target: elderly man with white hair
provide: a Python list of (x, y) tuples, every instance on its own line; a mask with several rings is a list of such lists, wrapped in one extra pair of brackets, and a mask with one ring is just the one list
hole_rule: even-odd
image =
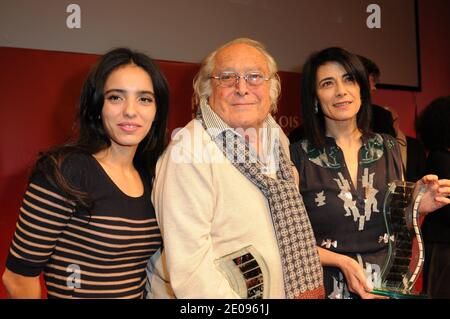
[(240, 38), (227, 43), (207, 56), (194, 82), (194, 101), (198, 116), (173, 136), (172, 141), (158, 163), (152, 198), (163, 237), (164, 249), (159, 258), (153, 258), (148, 268), (150, 296), (157, 298), (169, 296), (179, 298), (324, 298), (322, 271), (313, 232), (297, 187), (298, 183), (289, 155), (288, 140), (271, 115), (276, 109), (280, 88), (276, 63), (261, 43), (250, 39)]

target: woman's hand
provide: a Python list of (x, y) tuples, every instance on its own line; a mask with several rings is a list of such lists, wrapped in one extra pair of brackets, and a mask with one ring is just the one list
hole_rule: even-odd
[(417, 186), (425, 186), (426, 189), (419, 206), (419, 212), (425, 215), (438, 209), (443, 207), (448, 204), (450, 204), (450, 198), (448, 198), (450, 194), (450, 179), (444, 179), (438, 180), (438, 176), (429, 174), (425, 176), (417, 182)]
[(347, 282), (348, 288), (350, 292), (358, 294), (361, 298), (366, 299), (387, 299), (387, 297), (375, 295), (370, 293), (373, 288), (372, 284), (366, 276), (365, 272), (361, 265), (355, 260), (348, 256), (330, 251), (321, 247), (318, 247), (318, 250), (322, 266), (328, 266), (337, 267), (341, 270), (344, 275)]
[(346, 279), (349, 291), (357, 294), (363, 299), (374, 299), (380, 297), (369, 293), (373, 290), (372, 283), (367, 279), (364, 271), (360, 264), (355, 260), (344, 255), (340, 264), (340, 268), (344, 275)]
[(4, 286), (10, 298), (15, 299), (41, 299), (41, 285), (39, 276), (33, 277), (22, 276), (11, 271), (6, 267), (2, 277)]

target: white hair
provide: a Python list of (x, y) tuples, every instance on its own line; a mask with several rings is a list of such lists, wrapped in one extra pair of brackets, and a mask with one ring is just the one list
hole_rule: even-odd
[(215, 66), (215, 58), (218, 52), (227, 47), (236, 44), (245, 44), (254, 48), (261, 52), (266, 58), (270, 76), (270, 90), (269, 94), (271, 102), (270, 112), (274, 114), (277, 110), (277, 105), (281, 90), (281, 86), (280, 79), (277, 73), (277, 65), (274, 59), (267, 51), (262, 43), (248, 38), (238, 38), (223, 45), (208, 55), (203, 61), (200, 69), (193, 81), (194, 94), (193, 99), (193, 108), (194, 108), (208, 104), (208, 99), (212, 92), (211, 83), (211, 76)]

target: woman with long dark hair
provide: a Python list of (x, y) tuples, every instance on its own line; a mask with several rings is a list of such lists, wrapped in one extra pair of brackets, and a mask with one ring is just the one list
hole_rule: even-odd
[[(370, 130), (370, 88), (364, 68), (357, 56), (341, 48), (332, 47), (313, 54), (304, 65), (301, 84), (302, 114), (306, 138), (291, 145), (291, 157), (300, 175), (300, 189), (317, 242), (321, 262), (324, 267), (324, 283), (327, 298), (350, 298), (354, 297), (371, 298), (372, 282), (376, 282), (386, 257), (388, 246), (387, 232), (383, 216), (383, 202), (390, 182), (403, 179), (402, 162), (398, 144), (394, 137), (387, 135), (374, 134)], [(437, 175), (427, 175), (419, 181), (426, 189), (419, 208), (420, 213), (426, 214), (450, 203), (450, 199), (446, 198), (450, 191), (450, 180), (438, 180)]]
[(28, 188), (24, 197), (2, 280), (11, 298), (39, 298), (41, 293), (39, 276), (43, 271), (49, 298), (143, 298), (146, 279), (145, 268), (148, 260), (161, 245), (161, 237), (150, 196), (156, 162), (165, 145), (165, 134), (168, 111), (169, 93), (166, 79), (152, 60), (144, 54), (125, 48), (118, 48), (103, 55), (90, 73), (82, 89), (78, 111), (79, 136), (73, 142), (56, 147), (40, 156), (31, 175)]

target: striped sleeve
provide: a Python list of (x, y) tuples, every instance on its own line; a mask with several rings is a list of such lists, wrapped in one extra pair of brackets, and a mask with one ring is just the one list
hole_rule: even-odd
[(31, 178), (20, 208), (19, 215), (16, 225), (16, 229), (10, 246), (9, 253), (6, 263), (6, 267), (13, 272), (21, 275), (33, 277), (39, 275), (45, 266), (49, 258), (52, 254), (57, 241), (61, 233), (65, 228), (74, 210), (73, 204), (66, 200), (55, 187), (50, 184), (43, 176), (38, 175)]

